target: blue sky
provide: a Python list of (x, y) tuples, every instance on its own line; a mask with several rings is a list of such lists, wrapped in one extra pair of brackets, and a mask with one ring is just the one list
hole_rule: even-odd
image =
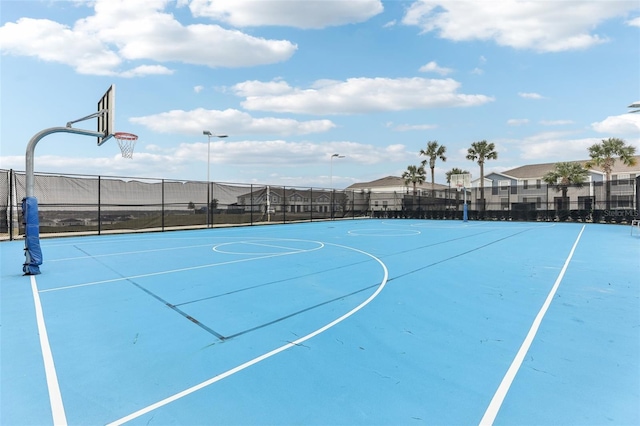
[[(472, 142), (484, 140), (495, 143), (499, 158), (485, 164), (486, 174), (529, 164), (586, 159), (589, 145), (615, 136), (640, 149), (640, 114), (629, 114), (629, 105), (640, 100), (640, 2), (607, 0), (589, 1), (444, 0), (392, 1), (366, 0), (186, 0), (0, 1), (1, 100), (0, 168), (25, 169), (24, 151), (31, 137), (45, 128), (61, 126), (97, 111), (97, 101), (112, 83), (116, 86), (116, 129), (139, 135), (133, 159), (123, 159), (114, 139), (97, 148), (95, 138), (68, 134), (53, 134), (40, 141), (35, 152), (35, 171), (198, 180), (207, 179), (207, 139), (202, 130), (230, 136), (211, 140), (210, 179), (220, 182), (344, 188), (354, 183), (403, 174), (408, 165), (418, 165), (424, 158), (417, 154), (433, 139), (446, 147), (447, 162), (436, 162), (436, 182), (445, 184), (445, 172), (456, 166), (479, 176), (478, 165), (464, 158)], [(75, 124), (75, 128), (96, 129), (95, 119)], [(330, 161), (335, 152), (345, 157)]]

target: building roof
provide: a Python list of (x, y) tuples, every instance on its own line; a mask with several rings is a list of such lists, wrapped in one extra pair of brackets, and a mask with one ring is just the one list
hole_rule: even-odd
[[(504, 175), (515, 178), (523, 179), (526, 178), (542, 178), (547, 173), (555, 169), (555, 163), (543, 163), (541, 164), (537, 164), (527, 165), (508, 170), (498, 173)], [(618, 160), (615, 161), (612, 171), (612, 173), (629, 173), (640, 172), (640, 155), (634, 156), (636, 163), (634, 166), (628, 166)], [(591, 170), (601, 173), (603, 173), (602, 169), (598, 167), (592, 167)], [(589, 160), (578, 160), (577, 162), (585, 166)]]
[[(375, 180), (368, 182), (357, 183), (353, 184), (345, 189), (351, 190), (360, 189), (368, 189), (390, 187), (413, 187), (411, 184), (407, 185), (402, 177), (392, 176), (386, 176), (386, 177)], [(425, 181), (424, 183), (416, 185), (416, 188), (428, 190), (432, 189), (431, 188), (431, 183)], [(448, 186), (435, 183), (434, 186), (435, 189), (444, 189), (448, 188)]]

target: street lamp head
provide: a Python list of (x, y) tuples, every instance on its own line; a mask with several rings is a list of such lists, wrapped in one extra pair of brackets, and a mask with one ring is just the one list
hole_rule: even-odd
[(336, 153), (337, 154), (334, 154), (330, 157), (332, 158), (336, 157), (338, 158), (342, 158), (346, 157), (344, 155), (340, 155)]
[(213, 133), (207, 130), (204, 130), (203, 133), (203, 135), (205, 135), (209, 137), (226, 138), (229, 136), (225, 134), (220, 135), (216, 135), (212, 134)]

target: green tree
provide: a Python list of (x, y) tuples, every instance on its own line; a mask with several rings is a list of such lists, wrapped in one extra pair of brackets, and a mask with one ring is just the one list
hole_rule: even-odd
[(415, 199), (417, 191), (417, 185), (423, 183), (426, 178), (426, 173), (424, 167), (421, 166), (409, 165), (406, 171), (403, 173), (402, 177), (404, 180), (405, 185), (412, 184), (413, 188), (412, 206), (415, 206)]
[(445, 162), (446, 162), (446, 147), (442, 145), (439, 145), (437, 141), (429, 141), (427, 144), (427, 148), (420, 150), (419, 154), (428, 158), (428, 160), (423, 160), (421, 165), (424, 167), (428, 161), (431, 174), (431, 181), (432, 197), (435, 197), (434, 174), (435, 165), (438, 158)]
[(634, 146), (626, 145), (624, 140), (617, 138), (609, 138), (599, 143), (595, 144), (588, 148), (589, 156), (592, 158), (585, 165), (589, 168), (598, 167), (604, 171), (606, 178), (606, 208), (610, 210), (611, 173), (617, 158), (628, 166), (632, 166), (636, 164), (636, 160), (634, 156), (636, 149)]
[(543, 176), (543, 181), (552, 186), (558, 191), (562, 191), (562, 195), (563, 205), (567, 197), (568, 186), (572, 185), (578, 187), (582, 187), (587, 178), (588, 172), (581, 164), (574, 162), (560, 162), (555, 164), (554, 169)]
[(486, 160), (497, 159), (499, 154), (496, 152), (494, 143), (489, 143), (485, 140), (473, 142), (468, 150), (466, 158), (472, 161), (476, 161), (480, 168), (480, 195), (481, 200), (480, 211), (485, 211), (484, 181), (484, 165)]

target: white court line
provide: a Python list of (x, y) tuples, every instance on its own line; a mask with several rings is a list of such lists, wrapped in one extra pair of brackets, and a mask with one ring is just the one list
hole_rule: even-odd
[(73, 257), (54, 259), (47, 259), (48, 262), (56, 262), (74, 260), (90, 258), (96, 258), (126, 255), (148, 253), (155, 252), (176, 250), (189, 249), (201, 247), (209, 247), (212, 245), (211, 244), (206, 244), (187, 246), (178, 247), (158, 248), (154, 249), (140, 250), (124, 252), (117, 252), (105, 254), (97, 255), (86, 255)]
[(313, 332), (242, 364), (216, 376), (164, 399), (139, 410), (129, 415), (107, 424), (107, 426), (118, 426), (123, 424), (195, 392), (234, 374), (260, 362), (288, 349), (301, 344), (306, 341), (327, 330), (351, 316), (371, 302), (380, 293), (387, 283), (388, 277), (388, 271), (385, 264), (379, 259), (373, 255), (364, 251), (350, 247), (336, 244), (326, 243), (328, 245), (344, 248), (358, 252), (370, 257), (377, 261), (382, 267), (384, 272), (384, 276), (379, 286), (373, 294), (359, 305), (354, 308), (340, 317)]
[(66, 417), (52, 354), (50, 346), (43, 313), (35, 276), (30, 276), (36, 314), (37, 324), (44, 364), (48, 390), (54, 425), (67, 425)]
[[(260, 255), (273, 254), (279, 254), (277, 253), (269, 253), (247, 252), (220, 250), (220, 247), (244, 245), (251, 245), (261, 247), (266, 247), (292, 250), (292, 253), (305, 253), (321, 249), (325, 246), (322, 242), (309, 240), (303, 240), (295, 239), (297, 240), (285, 239), (265, 239), (261, 240), (253, 240), (255, 241), (248, 240), (229, 242), (218, 244), (213, 247), (213, 251), (224, 254)], [(273, 244), (267, 244), (268, 241), (292, 242), (312, 242), (318, 244), (318, 247), (308, 248), (294, 248), (286, 246), (281, 246)]]
[[(92, 282), (66, 286), (40, 290), (41, 293), (85, 287), (96, 285), (116, 282), (148, 277), (188, 271), (201, 269), (231, 264), (251, 261), (264, 259), (281, 256), (302, 253), (298, 251), (293, 252), (281, 253), (249, 258), (209, 264), (164, 271), (136, 275)], [(316, 248), (308, 251), (318, 250)]]
[(565, 262), (563, 267), (545, 301), (537, 315), (527, 335), (492, 399), (484, 415), (479, 424), (482, 426), (488, 425), (492, 425), (497, 415), (513, 381), (536, 335), (542, 321), (553, 299), (562, 280), (585, 228), (584, 224)]

